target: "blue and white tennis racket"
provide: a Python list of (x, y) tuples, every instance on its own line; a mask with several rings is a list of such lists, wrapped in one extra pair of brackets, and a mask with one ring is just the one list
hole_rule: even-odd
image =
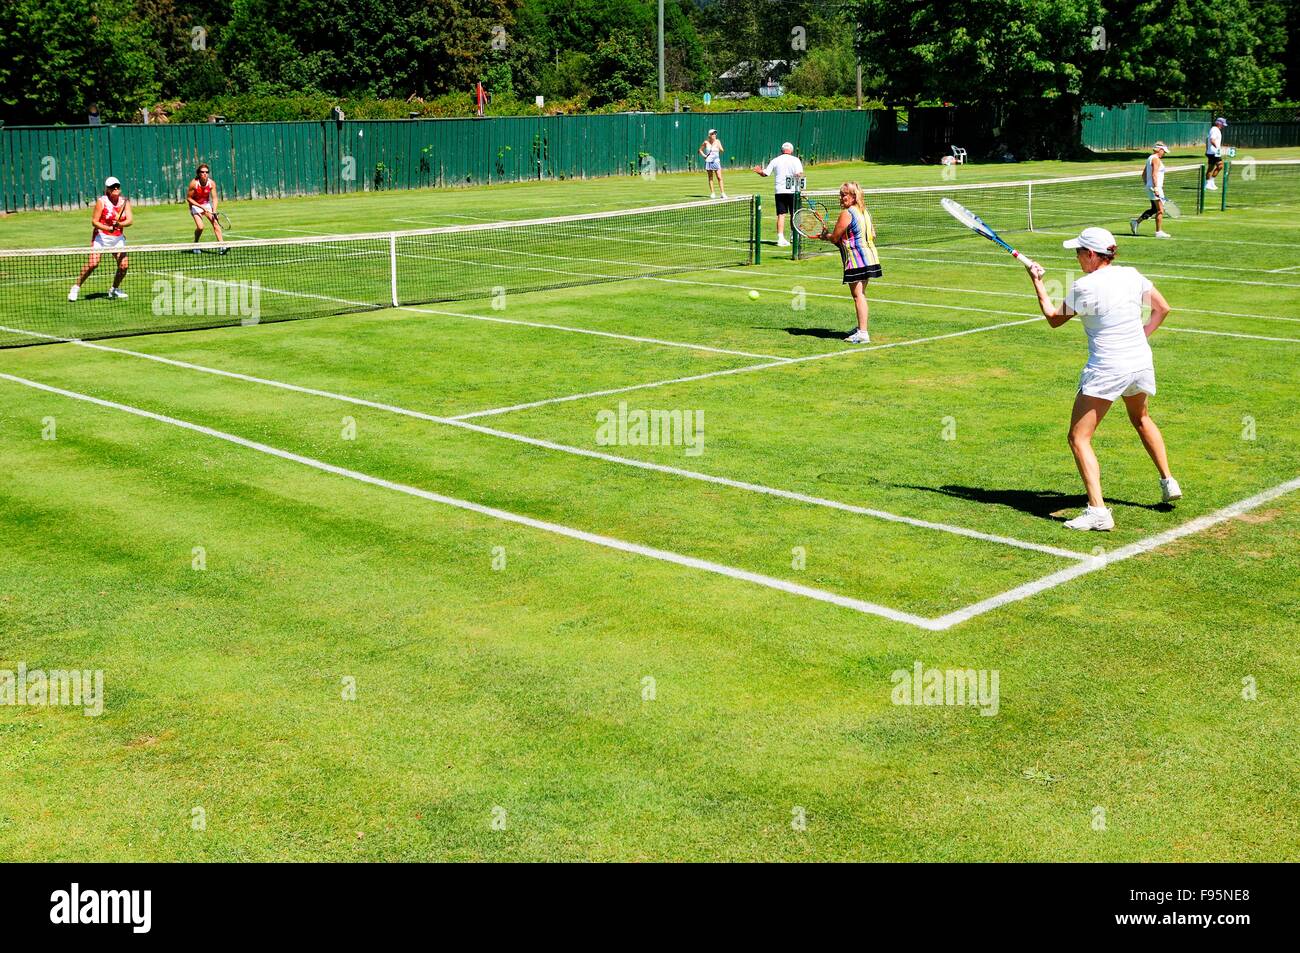
[(1006, 242), (989, 226), (985, 222), (972, 212), (952, 199), (946, 197), (941, 199), (941, 206), (957, 220), (978, 234), (994, 242), (1006, 250), (1029, 270), (1033, 270), (1038, 265), (1033, 260), (1022, 254)]

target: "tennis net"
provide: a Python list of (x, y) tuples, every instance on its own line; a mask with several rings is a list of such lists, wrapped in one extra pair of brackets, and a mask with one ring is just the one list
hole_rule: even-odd
[(1300, 205), (1300, 160), (1259, 160), (1243, 158), (1229, 161), (1222, 177), (1220, 200), (1216, 203), (1221, 210), (1283, 205)]
[(502, 295), (654, 276), (674, 272), (747, 264), (753, 262), (756, 223), (752, 196), (581, 215), (369, 234), (226, 242), (222, 251), (214, 244), (128, 246), (129, 271), (121, 286), (127, 298), (107, 297), (116, 264), (106, 251), (75, 302), (67, 300), (70, 288), (87, 260), (89, 248), (0, 251), (0, 285), (6, 293), (0, 308), (0, 347), (299, 319), (381, 308), (480, 298), (500, 300)]
[[(865, 200), (877, 232), (876, 245), (900, 246), (965, 237), (972, 233), (943, 210), (939, 199), (948, 196), (972, 210), (997, 231), (1007, 233), (1123, 223), (1140, 214), (1149, 206), (1140, 171), (991, 183), (981, 183), (925, 187), (864, 189)], [(1166, 212), (1191, 215), (1197, 213), (1203, 171), (1200, 165), (1166, 166)], [(798, 239), (794, 251), (796, 258), (838, 252), (830, 243)], [(829, 207), (832, 217), (838, 213), (838, 190), (805, 191), (803, 200), (814, 199)]]

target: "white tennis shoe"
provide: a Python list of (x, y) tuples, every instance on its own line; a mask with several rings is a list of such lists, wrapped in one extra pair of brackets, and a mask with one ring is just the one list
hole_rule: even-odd
[(783, 236), (779, 236), (776, 245), (783, 247), (788, 247), (791, 243)]
[(1136, 218), (1132, 218), (1130, 221), (1130, 229), (1133, 236), (1138, 236), (1140, 221)]
[(108, 294), (108, 298), (113, 299), (126, 299), (128, 295), (116, 287), (110, 287)]
[(1159, 239), (1168, 239), (1172, 237), (1171, 234), (1162, 230), (1155, 231), (1155, 237)]
[(1160, 479), (1162, 502), (1169, 503), (1178, 500), (1182, 498), (1182, 492), (1179, 484), (1176, 479), (1172, 477)]
[(870, 343), (869, 332), (859, 329), (857, 329), (844, 339), (847, 343), (858, 344), (865, 344)]
[(1205, 189), (1211, 191), (1217, 190), (1217, 186), (1213, 179), (1207, 179), (1205, 185)]
[(1076, 530), (1091, 531), (1111, 531), (1114, 526), (1114, 520), (1111, 511), (1107, 508), (1088, 505), (1081, 515), (1064, 523), (1064, 527)]
[(78, 285), (73, 285), (68, 294), (68, 301), (73, 302), (77, 301), (78, 299), (80, 289)]

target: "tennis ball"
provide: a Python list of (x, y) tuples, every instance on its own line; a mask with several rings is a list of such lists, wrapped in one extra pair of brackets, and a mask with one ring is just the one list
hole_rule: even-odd
[(749, 298), (756, 300), (760, 297), (759, 291), (751, 289), (748, 293)]

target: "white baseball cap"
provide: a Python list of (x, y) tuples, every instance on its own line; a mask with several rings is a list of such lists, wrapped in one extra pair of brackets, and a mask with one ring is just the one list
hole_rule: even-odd
[(792, 143), (787, 141), (782, 144), (782, 152), (794, 152), (794, 147)]
[(1225, 117), (1220, 117), (1215, 120), (1215, 124), (1220, 126), (1227, 127), (1228, 123)]
[(1158, 141), (1153, 145), (1153, 150), (1158, 150), (1162, 151), (1167, 152), (1169, 151), (1168, 146), (1162, 141)]
[(1071, 249), (1084, 248), (1105, 255), (1115, 255), (1117, 248), (1116, 239), (1110, 231), (1099, 227), (1090, 227), (1084, 229), (1077, 238), (1067, 240), (1062, 243), (1064, 248)]
[(109, 176), (105, 181), (104, 186), (106, 189), (114, 186), (120, 186), (121, 184), (120, 180), (113, 176)]

